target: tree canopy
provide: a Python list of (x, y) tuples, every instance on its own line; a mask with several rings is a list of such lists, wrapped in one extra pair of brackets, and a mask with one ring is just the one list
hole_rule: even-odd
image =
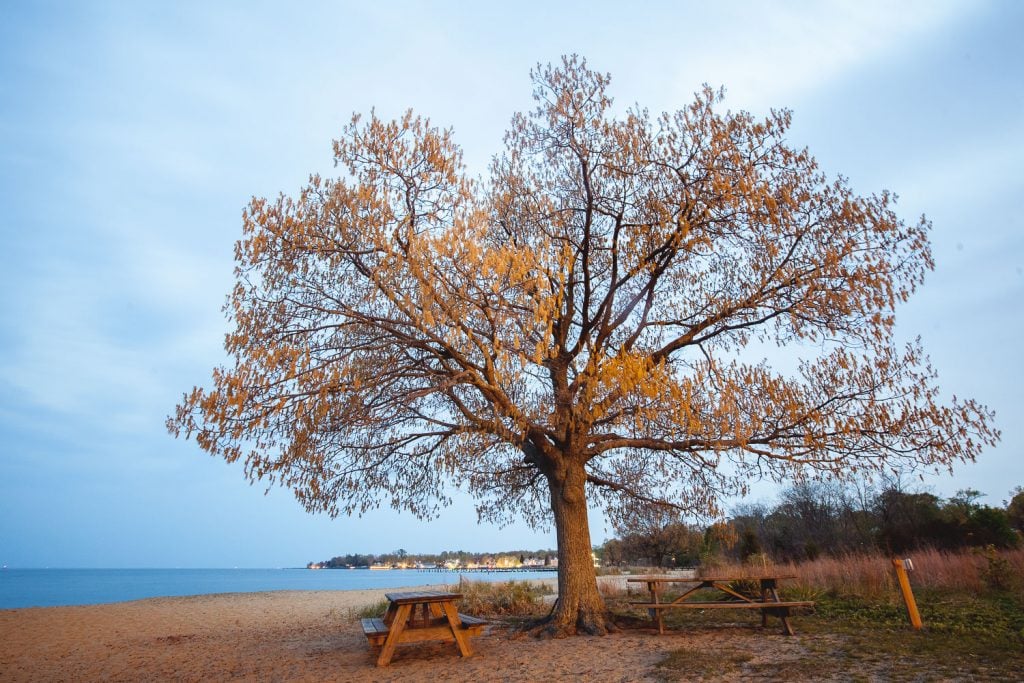
[[(347, 515), (385, 504), (428, 517), (449, 501), (452, 482), (469, 487), (482, 519), (505, 522), (520, 514), (534, 524), (554, 521), (559, 542), (561, 599), (554, 620), (565, 628), (604, 629), (590, 558), (586, 503), (597, 497), (613, 520), (649, 506), (712, 514), (723, 497), (743, 493), (752, 479), (845, 478), (895, 469), (951, 467), (998, 440), (988, 409), (971, 400), (941, 400), (933, 371), (919, 343), (894, 345), (894, 314), (933, 267), (925, 218), (907, 224), (894, 214), (892, 194), (855, 195), (843, 178), (826, 178), (809, 152), (786, 145), (789, 111), (772, 111), (766, 118), (716, 110), (723, 95), (705, 87), (684, 110), (653, 116), (640, 107), (618, 112), (607, 93), (609, 78), (572, 56), (532, 72), (536, 109), (515, 116), (485, 178), (469, 176), (453, 134), (410, 112), (393, 121), (355, 116), (333, 147), (340, 178), (313, 177), (295, 197), (254, 198), (245, 213), (234, 287), (225, 311), (234, 327), (225, 340), (234, 365), (215, 369), (211, 386), (188, 393), (167, 425), (227, 461), (244, 460), (248, 477), (288, 485), (307, 509)], [(767, 345), (800, 349), (799, 369), (787, 372), (754, 351)]]

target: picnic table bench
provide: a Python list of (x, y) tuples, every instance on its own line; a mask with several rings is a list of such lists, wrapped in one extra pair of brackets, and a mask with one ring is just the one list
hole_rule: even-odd
[(487, 624), (485, 620), (458, 613), (454, 602), (462, 598), (461, 594), (427, 591), (423, 592), (399, 592), (385, 594), (390, 604), (384, 618), (365, 618), (361, 620), (361, 625), (371, 647), (380, 647), (376, 666), (388, 666), (398, 644), (436, 640), (455, 642), (462, 657), (472, 656), (469, 638), (478, 635)]
[[(789, 619), (793, 608), (815, 606), (813, 601), (782, 601), (778, 595), (777, 588), (779, 580), (796, 578), (792, 576), (765, 576), (750, 577), (706, 577), (694, 578), (658, 576), (629, 578), (626, 582), (646, 584), (651, 597), (649, 601), (631, 602), (635, 606), (647, 608), (650, 615), (657, 622), (659, 634), (664, 634), (663, 610), (670, 609), (755, 609), (762, 611), (762, 627), (767, 627), (768, 615), (779, 618), (785, 635), (794, 635)], [(757, 581), (760, 587), (759, 596), (751, 597), (734, 589), (731, 584), (738, 581)], [(673, 584), (694, 584), (670, 602), (662, 602), (661, 597), (665, 589)], [(713, 601), (688, 599), (701, 589), (714, 589), (726, 595), (726, 599)]]

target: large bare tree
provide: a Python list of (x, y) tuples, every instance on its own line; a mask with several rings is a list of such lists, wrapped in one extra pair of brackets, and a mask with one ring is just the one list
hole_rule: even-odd
[[(307, 509), (347, 515), (387, 504), (427, 518), (448, 502), (452, 484), (463, 484), (476, 496), (481, 519), (503, 522), (521, 514), (533, 524), (555, 523), (559, 555), (559, 598), (549, 631), (601, 633), (611, 626), (595, 583), (587, 505), (600, 503), (614, 519), (650, 505), (710, 513), (724, 496), (742, 494), (753, 479), (843, 478), (892, 469), (950, 467), (999, 439), (986, 408), (970, 400), (941, 401), (928, 360), (917, 343), (897, 349), (893, 341), (894, 313), (932, 266), (925, 219), (907, 225), (893, 213), (890, 193), (856, 196), (842, 179), (826, 179), (808, 152), (786, 146), (789, 112), (775, 111), (762, 121), (746, 113), (717, 113), (720, 94), (705, 88), (685, 110), (654, 117), (637, 108), (614, 116), (606, 89), (610, 80), (575, 57), (534, 71), (536, 110), (515, 116), (486, 179), (468, 178), (451, 134), (410, 113), (397, 122), (355, 117), (333, 149), (343, 178), (313, 177), (297, 196), (252, 200), (236, 252), (237, 282), (226, 309), (234, 328), (225, 341), (235, 365), (214, 369), (212, 386), (188, 393), (168, 424), (171, 433), (193, 435), (202, 448), (229, 461), (243, 460), (248, 478), (289, 486)], [(801, 363), (784, 371), (775, 348), (800, 349)]]

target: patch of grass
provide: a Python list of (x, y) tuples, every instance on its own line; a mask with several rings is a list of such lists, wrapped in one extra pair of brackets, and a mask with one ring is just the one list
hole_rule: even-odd
[(461, 612), (474, 616), (533, 616), (545, 612), (549, 607), (543, 603), (542, 597), (552, 592), (547, 586), (533, 584), (527, 581), (489, 582), (463, 581), (456, 589), (464, 596), (458, 607)]
[(350, 610), (352, 619), (371, 618), (380, 618), (384, 616), (389, 606), (389, 602), (386, 598), (372, 604), (364, 606), (358, 609)]
[(909, 627), (904, 608), (901, 603), (858, 600), (850, 598), (821, 600), (817, 606), (815, 615), (801, 620), (801, 631), (811, 635), (837, 635), (840, 649), (851, 662), (885, 669), (880, 674), (893, 679), (924, 677), (930, 679), (966, 678), (989, 680), (1024, 680), (1024, 598), (1002, 594), (975, 594), (944, 591), (923, 591), (917, 598), (925, 628), (916, 632)]
[[(945, 634), (979, 636), (991, 641), (1011, 643), (1019, 649), (1024, 645), (1024, 597), (1019, 594), (990, 592), (979, 594), (929, 590), (918, 592), (916, 597), (925, 627), (924, 632), (933, 635)], [(816, 621), (834, 621), (852, 626), (875, 626), (902, 630), (909, 629), (905, 608), (899, 600), (879, 601), (862, 600), (855, 598), (826, 598), (817, 603), (814, 617)]]
[[(755, 610), (668, 610), (665, 615), (667, 629), (706, 636), (710, 630), (724, 635), (714, 649), (705, 653), (689, 645), (672, 652), (658, 666), (656, 673), (663, 680), (688, 680), (731, 675), (744, 678), (780, 680), (836, 679), (843, 680), (984, 680), (993, 681), (1024, 680), (1024, 594), (1012, 591), (961, 591), (925, 588), (915, 593), (925, 627), (922, 631), (911, 630), (903, 604), (898, 597), (864, 598), (827, 590), (817, 594), (815, 611), (795, 614), (791, 620), (797, 635), (791, 639), (779, 635), (777, 619), (770, 618), (767, 630), (760, 629), (760, 614)], [(634, 617), (646, 618), (646, 613), (617, 600), (613, 607), (618, 611), (628, 610)]]
[(1021, 597), (995, 593), (981, 594), (932, 590), (919, 592), (917, 601), (925, 627), (922, 631), (913, 631), (909, 626), (904, 606), (896, 601), (876, 601), (851, 598), (826, 598), (818, 602), (814, 615), (800, 620), (800, 630), (810, 635), (839, 635), (840, 649), (851, 663), (884, 668), (880, 674), (890, 678), (951, 678), (964, 677), (993, 680), (1024, 680), (1024, 601)]

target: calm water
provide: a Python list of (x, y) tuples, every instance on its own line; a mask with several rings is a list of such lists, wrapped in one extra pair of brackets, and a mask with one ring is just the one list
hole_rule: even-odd
[[(436, 573), (411, 570), (310, 570), (297, 569), (0, 569), (0, 609), (107, 603), (157, 597), (239, 592), (254, 592), (280, 590), (341, 590), (386, 588), (458, 582), (459, 574), (451, 572)], [(508, 580), (533, 580), (556, 577), (552, 572), (483, 573), (465, 572), (464, 576), (473, 580), (495, 581)]]

